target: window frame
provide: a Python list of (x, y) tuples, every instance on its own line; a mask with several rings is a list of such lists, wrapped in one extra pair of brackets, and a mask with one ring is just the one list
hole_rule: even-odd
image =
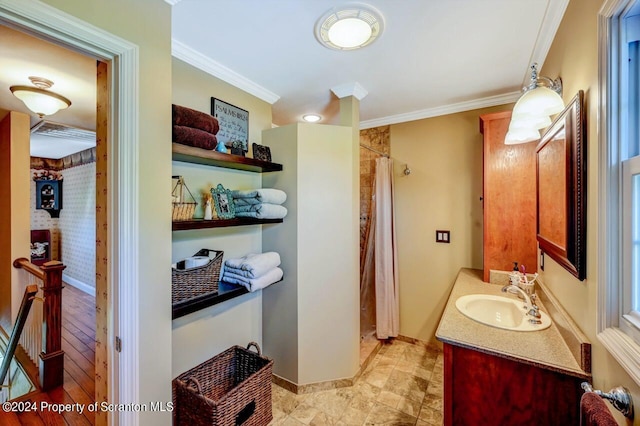
[(630, 274), (625, 269), (625, 265), (629, 265), (629, 241), (623, 232), (630, 223), (630, 212), (625, 212), (625, 196), (623, 191), (628, 190), (625, 180), (622, 159), (627, 157), (622, 155), (624, 134), (627, 130), (626, 119), (622, 113), (626, 109), (625, 101), (620, 95), (626, 87), (626, 67), (620, 66), (620, 56), (623, 49), (621, 32), (625, 27), (623, 18), (640, 0), (608, 0), (603, 5), (598, 16), (599, 62), (599, 136), (600, 140), (599, 173), (599, 271), (597, 337), (636, 383), (640, 385), (640, 330), (633, 324), (640, 320), (636, 312), (626, 313), (630, 306), (631, 286)]

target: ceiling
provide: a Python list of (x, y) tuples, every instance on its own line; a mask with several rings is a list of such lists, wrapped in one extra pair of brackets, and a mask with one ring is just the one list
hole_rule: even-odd
[[(177, 57), (272, 104), (273, 124), (282, 125), (300, 121), (303, 114), (314, 112), (323, 116), (322, 123), (335, 124), (338, 120), (338, 100), (332, 89), (352, 93), (361, 98), (360, 108), (361, 128), (372, 127), (513, 102), (528, 77), (528, 68), (533, 61), (542, 65), (569, 0), (365, 0), (367, 5), (378, 10), (384, 18), (384, 31), (379, 39), (361, 50), (333, 51), (321, 45), (315, 38), (314, 28), (319, 18), (332, 8), (350, 3), (333, 0), (242, 0), (164, 0), (172, 5), (172, 55)], [(0, 118), (9, 110), (31, 113), (8, 91), (11, 85), (30, 84), (28, 77), (33, 75), (47, 78), (55, 82), (52, 89), (73, 101), (71, 107), (49, 116), (48, 120), (90, 130), (95, 130), (95, 59), (0, 25)], [(31, 114), (33, 126), (40, 120)]]
[[(23, 102), (13, 96), (8, 88), (14, 85), (24, 85), (31, 86), (28, 76), (44, 77), (55, 82), (51, 90), (68, 98), (72, 103), (70, 107), (45, 118), (46, 120), (88, 130), (95, 130), (96, 112), (96, 60), (92, 58), (4, 26), (0, 25), (0, 56), (2, 63), (0, 67), (0, 118), (8, 111), (23, 112), (31, 116), (31, 127), (36, 126), (41, 120), (33, 113), (27, 109)], [(52, 137), (39, 134), (31, 138), (31, 156), (56, 159), (95, 146), (95, 140), (91, 142), (77, 138)]]
[(366, 93), (360, 104), (361, 128), (413, 120), (458, 111), (513, 102), (528, 77), (528, 69), (533, 61), (542, 65), (569, 0), (363, 0), (366, 4), (378, 10), (384, 18), (384, 31), (379, 39), (361, 50), (333, 51), (321, 45), (314, 36), (316, 21), (332, 8), (350, 3), (336, 0), (247, 0), (239, 1), (217, 0), (165, 0), (173, 5), (172, 18), (173, 55), (197, 66), (273, 104), (273, 123), (279, 125), (300, 121), (303, 114), (314, 112), (322, 115), (325, 123), (337, 123), (338, 101), (331, 88), (357, 88), (356, 93)]

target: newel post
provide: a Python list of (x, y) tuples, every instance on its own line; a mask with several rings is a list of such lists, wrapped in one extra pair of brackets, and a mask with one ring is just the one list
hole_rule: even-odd
[(61, 346), (62, 336), (62, 310), (61, 306), (62, 298), (62, 271), (67, 267), (60, 261), (50, 261), (40, 266), (45, 275), (43, 288), (43, 303), (42, 348), (39, 365), (40, 384), (43, 390), (47, 391), (63, 384), (64, 376), (64, 353)]

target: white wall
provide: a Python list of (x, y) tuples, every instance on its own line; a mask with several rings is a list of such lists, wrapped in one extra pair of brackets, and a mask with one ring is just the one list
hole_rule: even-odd
[(359, 336), (358, 263), (353, 261), (358, 249), (357, 218), (353, 213), (352, 201), (359, 198), (351, 185), (354, 165), (360, 163), (353, 158), (353, 135), (351, 127), (330, 126), (309, 124), (296, 124), (264, 131), (263, 142), (271, 147), (273, 157), (283, 163), (284, 171), (264, 176), (264, 186), (284, 189), (288, 195), (287, 206), (289, 213), (282, 224), (265, 228), (263, 236), (264, 250), (277, 250), (286, 261), (284, 281), (264, 290), (263, 303), (263, 334), (266, 348), (273, 353), (275, 373), (299, 385), (353, 377), (358, 369), (359, 359)]
[[(172, 324), (172, 378), (234, 345), (246, 346), (252, 340), (262, 346), (262, 291), (233, 299), (174, 320)], [(249, 142), (261, 143), (261, 131), (271, 124), (271, 105), (180, 60), (172, 58), (172, 103), (210, 114), (211, 96), (218, 98), (249, 111)], [(194, 255), (201, 248), (224, 250), (223, 259), (262, 252), (262, 227), (258, 225), (172, 232), (172, 262)], [(201, 194), (220, 184), (229, 189), (252, 189), (262, 187), (262, 174), (174, 161), (172, 165), (172, 175), (182, 175), (188, 187), (199, 204), (196, 209), (195, 217), (203, 217)], [(170, 200), (169, 195), (173, 188), (165, 187), (167, 204)]]
[[(258, 292), (233, 299), (180, 318), (172, 322), (172, 377), (176, 376), (234, 345), (244, 346), (251, 341), (255, 341), (262, 346), (262, 293)], [(246, 226), (173, 232), (172, 255), (172, 262), (194, 255), (199, 249), (206, 248), (224, 251), (223, 260), (252, 253), (262, 252), (261, 225)], [(261, 174), (234, 170), (173, 161), (172, 172), (176, 175), (182, 175), (188, 187), (201, 205), (200, 193), (220, 184), (229, 189), (246, 189), (259, 188), (261, 184)], [(203, 217), (202, 209), (198, 208), (196, 215)]]

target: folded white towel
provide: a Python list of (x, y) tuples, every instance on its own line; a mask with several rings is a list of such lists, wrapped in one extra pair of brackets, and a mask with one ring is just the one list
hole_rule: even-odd
[(286, 201), (286, 193), (281, 190), (270, 188), (262, 188), (264, 189), (246, 190), (236, 190), (232, 191), (232, 197), (236, 205), (257, 204), (262, 203), (281, 204)]
[(283, 275), (283, 269), (276, 267), (267, 272), (260, 277), (251, 279), (239, 276), (229, 272), (228, 267), (225, 271), (222, 281), (234, 284), (242, 285), (248, 289), (251, 292), (264, 288), (282, 279)]
[(247, 272), (247, 278), (257, 278), (274, 268), (280, 265), (281, 261), (280, 256), (277, 252), (267, 252), (259, 254), (248, 254), (241, 258), (233, 258), (225, 260), (225, 271), (229, 268), (231, 268)]
[(282, 219), (287, 215), (288, 211), (284, 206), (266, 203), (262, 203), (260, 204), (256, 204), (249, 206), (240, 206), (236, 205), (235, 217), (247, 217), (261, 219)]

